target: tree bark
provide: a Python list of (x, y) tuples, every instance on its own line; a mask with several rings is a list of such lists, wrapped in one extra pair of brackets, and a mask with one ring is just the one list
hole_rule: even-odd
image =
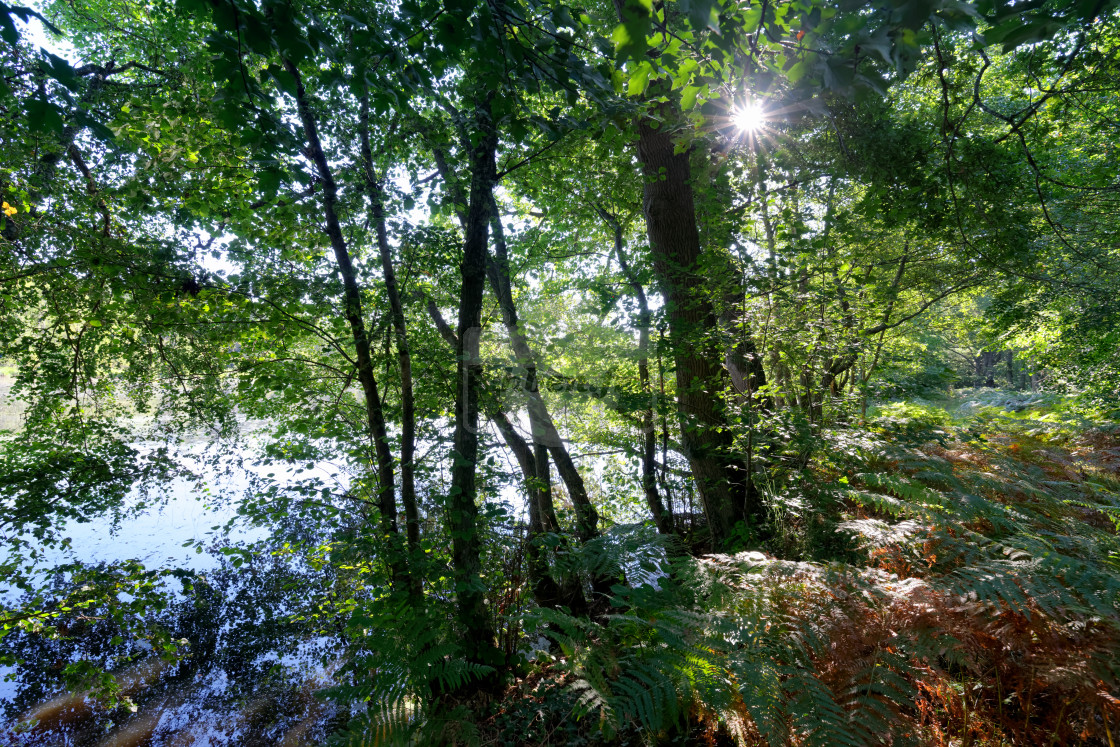
[(381, 183), (375, 175), (370, 137), (368, 95), (362, 97), (361, 108), (360, 134), (363, 169), (381, 263), (384, 281), (390, 305), (401, 383), (401, 444), (400, 449), (401, 499), (405, 512), (407, 541), (410, 571), (410, 590), (415, 598), (421, 595), (421, 576), (416, 567), (422, 555), (420, 544), (420, 521), (415, 488), (414, 465), (416, 420), (411, 357), (405, 318), (388, 239), (384, 210), (384, 195)]
[(520, 326), (512, 296), (508, 252), (496, 204), (492, 201), (490, 208), (494, 236), (495, 258), (487, 258), (487, 271), (492, 289), (499, 303), (503, 320), (518, 367), (522, 373), (523, 388), (527, 397), (529, 419), (534, 444), (547, 447), (575, 507), (577, 536), (584, 542), (598, 536), (598, 514), (591, 502), (582, 478), (560, 436), (539, 390), (536, 359)]
[[(484, 393), (483, 408), (487, 416), (496, 427), (517, 461), (521, 470), (526, 493), (529, 518), (529, 528), (527, 540), (527, 565), (535, 599), (540, 606), (553, 608), (566, 605), (576, 614), (583, 614), (588, 607), (578, 578), (563, 578), (559, 583), (550, 571), (544, 549), (537, 540), (541, 535), (549, 533), (560, 534), (561, 530), (552, 501), (547, 449), (538, 445), (536, 449), (530, 447), (497, 404)], [(434, 303), (429, 300), (428, 311), (441, 335), (454, 350), (457, 346), (457, 338)], [(567, 549), (566, 538), (561, 534), (561, 550)], [(540, 474), (547, 475), (542, 480)]]
[(758, 398), (757, 391), (767, 383), (762, 358), (745, 317), (746, 294), (740, 271), (729, 256), (726, 268), (728, 277), (723, 280), (727, 285), (724, 295), (719, 320), (725, 334), (730, 338), (724, 353), (724, 365), (733, 388), (735, 401), (745, 410), (747, 437), (747, 447), (745, 457), (744, 494), (744, 512), (746, 516), (762, 517), (766, 514), (761, 494), (753, 484), (755, 408), (760, 405), (767, 407), (766, 400)]
[[(582, 478), (560, 436), (539, 392), (535, 358), (520, 328), (512, 297), (507, 247), (496, 204), (491, 190), (490, 209), (497, 260), (487, 255), (487, 273), (492, 289), (499, 304), (515, 358), (523, 372), (522, 387), (526, 394), (531, 429), (534, 442), (547, 445), (575, 508), (577, 520), (577, 535), (583, 542), (598, 536), (598, 514), (591, 503)], [(468, 215), (458, 207), (466, 204), (461, 187), (449, 165), (443, 149), (432, 147), (438, 171), (448, 190), (460, 221), (464, 226)]]
[(482, 368), (478, 350), (486, 270), (488, 232), (493, 185), (496, 178), (495, 156), (497, 139), (489, 101), (488, 97), (478, 103), (475, 114), (478, 120), (477, 140), (469, 155), (471, 176), (470, 193), (465, 225), (457, 335), (457, 386), (452, 474), (448, 505), (458, 617), (463, 630), (466, 653), (473, 660), (495, 665), (498, 653), (494, 640), (494, 628), (485, 599), (485, 590), (481, 578), (480, 539), (477, 528), (477, 505), (476, 464), (478, 457), (479, 402)]
[(725, 384), (717, 316), (704, 287), (704, 277), (688, 153), (678, 151), (665, 123), (679, 120), (680, 112), (673, 104), (661, 104), (652, 114), (641, 116), (638, 122), (638, 152), (645, 178), (643, 204), (654, 267), (666, 301), (670, 337), (676, 366), (678, 415), (681, 423), (682, 442), (694, 476), (716, 546), (725, 542), (734, 524), (746, 518), (745, 464), (731, 452), (732, 440), (726, 417), (724, 397)]
[(641, 427), (643, 440), (642, 457), (642, 486), (646, 501), (659, 533), (666, 535), (673, 533), (673, 521), (671, 512), (667, 510), (657, 489), (656, 474), (656, 430), (654, 422), (654, 395), (652, 390), (649, 369), (649, 333), (652, 316), (644, 288), (629, 263), (625, 250), (622, 227), (617, 217), (596, 205), (597, 212), (612, 230), (614, 252), (623, 275), (633, 291), (639, 307), (638, 324), (639, 337), (638, 348), (638, 368), (641, 391), (646, 397), (648, 405), (642, 412)]
[[(321, 144), (317, 122), (308, 98), (299, 69), (290, 60), (284, 59), (285, 66), (296, 82), (296, 103), (309, 154), (316, 167), (323, 185), (322, 198), (325, 227), (344, 285), (344, 313), (354, 340), (357, 373), (364, 396), (368, 433), (374, 444), (378, 476), (378, 500), (382, 530), (390, 539), (398, 533), (393, 464), (382, 403), (373, 370), (368, 334), (364, 322), (361, 295), (357, 277), (337, 214), (337, 185)], [(390, 551), (389, 564), (395, 583), (407, 583), (407, 569), (396, 554)]]

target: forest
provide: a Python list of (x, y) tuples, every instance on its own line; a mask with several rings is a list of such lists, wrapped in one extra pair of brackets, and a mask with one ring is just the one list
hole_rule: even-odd
[[(45, 0), (30, 7), (0, 4), (0, 671), (0, 742), (31, 745), (822, 745), (1117, 745), (1120, 726), (1120, 2), (1104, 0)], [(127, 528), (144, 517), (189, 560), (165, 563)]]

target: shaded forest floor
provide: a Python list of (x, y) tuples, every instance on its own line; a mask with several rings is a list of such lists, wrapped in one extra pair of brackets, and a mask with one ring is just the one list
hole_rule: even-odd
[(475, 734), (483, 744), (854, 744), (981, 745), (1115, 744), (1120, 733), (1118, 593), (1120, 589), (1120, 425), (1057, 396), (979, 389), (936, 401), (895, 402), (872, 409), (865, 427), (828, 430), (807, 471), (787, 475), (771, 492), (777, 534), (752, 551), (680, 561), (674, 570), (679, 585), (664, 584), (657, 592), (624, 591), (614, 601), (616, 615), (593, 626), (552, 618), (553, 655), (512, 686)]

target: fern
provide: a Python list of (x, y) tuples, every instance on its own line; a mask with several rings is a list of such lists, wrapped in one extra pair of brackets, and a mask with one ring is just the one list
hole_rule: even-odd
[[(1002, 646), (1029, 647), (1020, 653), (1055, 673), (1042, 676), (1047, 685), (1089, 695), (1118, 685), (1114, 648), (1120, 637), (1120, 583), (1115, 494), (1072, 480), (1053, 480), (1040, 466), (1024, 463), (994, 447), (966, 446), (921, 450), (862, 436), (859, 446), (834, 449), (832, 466), (850, 475), (842, 483), (819, 488), (852, 513), (837, 528), (857, 537), (867, 560), (861, 565), (780, 561), (753, 552), (678, 563), (657, 585), (617, 591), (618, 612), (593, 623), (552, 615), (549, 633), (565, 652), (584, 714), (596, 714), (603, 729), (611, 734), (631, 724), (652, 737), (679, 727), (689, 713), (706, 712), (744, 740), (732, 725), (745, 722), (756, 741), (823, 745), (922, 744), (923, 716), (913, 704), (942, 682), (984, 677), (996, 666), (1013, 682), (1018, 660), (1004, 656)], [(1068, 729), (1060, 722), (1044, 726), (1036, 708), (996, 725), (1030, 743), (1045, 729)], [(969, 713), (950, 686), (942, 713)], [(1084, 521), (1085, 511), (1098, 511), (1106, 523), (1091, 526)], [(970, 699), (998, 697), (983, 683)], [(571, 560), (599, 570), (608, 566), (576, 556)]]
[(443, 743), (453, 738), (468, 745), (478, 730), (462, 718), (439, 708), (439, 694), (455, 692), (493, 672), (493, 668), (463, 658), (461, 649), (453, 640), (445, 618), (434, 604), (420, 611), (397, 600), (379, 600), (358, 608), (350, 619), (350, 627), (356, 634), (356, 644), (348, 663), (340, 673), (344, 682), (324, 694), (365, 710), (331, 741), (338, 745), (422, 745)]
[[(691, 738), (698, 720), (743, 745), (923, 745), (979, 723), (1008, 743), (1044, 743), (1054, 736), (1099, 730), (1094, 709), (1112, 706), (1102, 694), (1120, 688), (1120, 538), (1120, 501), (1107, 474), (1084, 480), (1067, 465), (1027, 464), (1007, 445), (953, 442), (922, 448), (895, 445), (869, 433), (833, 432), (824, 435), (835, 442), (815, 482), (774, 486), (774, 495), (797, 499), (797, 491), (814, 491), (800, 505), (832, 508), (837, 531), (855, 539), (840, 562), (783, 561), (758, 552), (670, 560), (665, 541), (643, 526), (615, 526), (602, 537), (551, 558), (560, 576), (615, 581), (610, 612), (591, 619), (548, 608), (531, 612), (525, 629), (547, 636), (555, 645), (548, 681), (567, 688), (564, 699), (583, 725), (608, 741), (640, 733), (648, 743)], [(451, 715), (441, 718), (419, 706), (438, 683), (454, 687), (480, 675), (434, 632), (417, 643), (368, 638), (353, 670), (373, 673), (362, 694), (370, 705), (361, 727), (387, 744), (468, 743), (478, 735)], [(1060, 714), (1046, 711), (1039, 702), (1071, 703)], [(792, 522), (814, 518), (801, 510), (789, 515)]]

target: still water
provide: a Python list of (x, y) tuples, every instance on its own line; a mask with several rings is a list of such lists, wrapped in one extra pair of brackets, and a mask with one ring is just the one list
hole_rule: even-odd
[[(67, 525), (61, 535), (70, 538), (69, 549), (46, 549), (40, 568), (44, 582), (51, 578), (53, 566), (78, 561), (89, 565), (137, 559), (148, 569), (180, 569), (191, 572), (197, 591), (190, 600), (170, 587), (171, 607), (163, 613), (169, 627), (180, 633), (191, 653), (181, 662), (170, 664), (151, 654), (145, 639), (127, 642), (110, 653), (96, 622), (85, 625), (68, 640), (43, 640), (17, 633), (8, 638), (23, 664), (0, 670), (0, 714), (0, 745), (157, 745), (318, 744), (337, 723), (338, 713), (311, 694), (329, 682), (331, 666), (325, 663), (339, 647), (335, 640), (286, 637), (284, 624), (261, 625), (261, 618), (284, 613), (283, 606), (264, 600), (253, 585), (259, 575), (232, 568), (217, 547), (266, 539), (266, 530), (234, 522), (239, 500), (268, 469), (252, 465), (252, 454), (245, 450), (206, 467), (199, 448), (186, 447), (179, 460), (202, 479), (170, 481), (155, 504), (116, 523), (103, 519)], [(133, 703), (109, 710), (82, 692), (68, 692), (58, 684), (58, 670), (81, 657), (83, 651), (116, 674), (123, 695)], [(10, 604), (19, 595), (0, 580), (0, 598)]]

